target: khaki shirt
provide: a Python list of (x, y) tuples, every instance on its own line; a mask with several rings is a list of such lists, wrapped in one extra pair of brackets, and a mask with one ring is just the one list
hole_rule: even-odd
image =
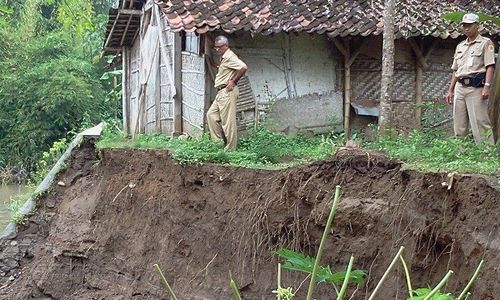
[(452, 68), (455, 72), (455, 76), (458, 78), (466, 77), (476, 73), (486, 72), (486, 67), (495, 64), (494, 49), (493, 42), (488, 38), (478, 35), (474, 41), (470, 42), (467, 39), (458, 44), (455, 53)]
[(220, 87), (218, 86), (226, 85), (231, 77), (238, 71), (243, 68), (247, 68), (247, 65), (242, 61), (241, 61), (235, 53), (229, 49), (222, 55), (220, 66), (219, 64), (218, 71), (215, 80), (215, 87)]

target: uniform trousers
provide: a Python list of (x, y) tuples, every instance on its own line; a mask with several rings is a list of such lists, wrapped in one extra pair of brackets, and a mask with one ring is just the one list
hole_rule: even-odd
[(232, 151), (236, 150), (237, 140), (236, 108), (236, 102), (240, 91), (236, 85), (230, 92), (225, 88), (218, 91), (214, 101), (207, 112), (207, 121), (212, 139), (220, 140), (224, 142), (225, 137), (226, 149)]
[(488, 100), (483, 100), (481, 97), (482, 88), (479, 88), (463, 86), (461, 83), (457, 83), (455, 87), (453, 111), (454, 131), (456, 137), (460, 137), (465, 136), (468, 132), (468, 124), (470, 123), (472, 133), (476, 143), (480, 143), (485, 140), (491, 143), (494, 142), (491, 125), (488, 114)]

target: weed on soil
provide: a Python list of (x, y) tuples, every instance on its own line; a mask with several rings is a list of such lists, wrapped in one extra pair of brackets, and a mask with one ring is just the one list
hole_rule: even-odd
[[(129, 148), (152, 149), (167, 149), (171, 151), (171, 156), (184, 164), (206, 162), (248, 167), (265, 168), (281, 168), (308, 163), (312, 161), (325, 159), (331, 156), (341, 147), (345, 146), (346, 140), (343, 134), (302, 135), (290, 136), (273, 132), (263, 127), (255, 129), (250, 129), (247, 135), (239, 139), (237, 152), (226, 152), (221, 144), (210, 139), (208, 135), (203, 135), (198, 138), (171, 138), (165, 135), (140, 135), (134, 139), (127, 137), (118, 129), (107, 129), (98, 144), (98, 148)], [(416, 130), (406, 134), (389, 134), (370, 139), (355, 133), (352, 138), (368, 150), (377, 150), (386, 152), (391, 158), (401, 160), (405, 163), (407, 168), (420, 170), (426, 172), (453, 172), (483, 174), (500, 174), (500, 144), (494, 145), (485, 144), (477, 146), (470, 137), (459, 139), (448, 137), (442, 132), (436, 131), (422, 131)]]

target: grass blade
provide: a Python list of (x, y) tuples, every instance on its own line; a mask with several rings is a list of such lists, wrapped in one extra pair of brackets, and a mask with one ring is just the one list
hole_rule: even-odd
[(158, 264), (154, 264), (154, 266), (157, 272), (159, 273), (162, 283), (168, 292), (169, 292), (171, 299), (177, 300), (177, 298), (175, 294), (169, 284), (160, 268)]
[(413, 297), (413, 290), (411, 282), (411, 278), (409, 270), (405, 261), (402, 254), (401, 253), (400, 258), (401, 262), (403, 266), (405, 274), (410, 298)]
[(340, 291), (337, 297), (337, 300), (341, 300), (343, 299), (347, 289), (349, 281), (352, 268), (354, 260), (354, 258), (355, 257), (351, 256), (349, 262), (344, 281)]
[(478, 275), (484, 264), (484, 260), (481, 260), (472, 277), (460, 295), (458, 296), (457, 300), (461, 300), (467, 293), (471, 287), (473, 283), (476, 279)]
[(309, 285), (307, 296), (306, 300), (312, 300), (315, 284), (316, 286), (316, 276), (320, 261), (324, 246), (328, 235), (330, 230), (330, 228), (334, 218), (336, 209), (340, 196), (340, 186), (336, 186), (335, 194), (332, 206), (323, 234), (315, 261)]
[(375, 288), (368, 300), (373, 300), (375, 297), (378, 291), (388, 275), (401, 255), (402, 251), (403, 253), (404, 248), (402, 245), (400, 249), (385, 272)]
[(432, 299), (432, 298), (441, 288), (441, 287), (445, 285), (449, 278), (453, 273), (454, 272), (450, 270), (445, 276), (433, 290), (422, 300), (428, 300)]
[(230, 286), (233, 292), (234, 296), (236, 300), (242, 300), (242, 298), (240, 294), (239, 290), (235, 281), (233, 280), (231, 272), (229, 272), (230, 282)]

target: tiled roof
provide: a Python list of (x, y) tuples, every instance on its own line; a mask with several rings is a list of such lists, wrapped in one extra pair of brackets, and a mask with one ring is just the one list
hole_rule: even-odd
[[(330, 37), (356, 35), (380, 35), (383, 31), (383, 0), (247, 0), (155, 0), (161, 7), (167, 21), (173, 31), (182, 31), (204, 33), (208, 31), (221, 30), (229, 33), (242, 30), (267, 35), (280, 32), (302, 32), (326, 34)], [(396, 0), (396, 36), (406, 38), (418, 36), (431, 36), (445, 38), (456, 38), (462, 34), (459, 25), (445, 20), (440, 17), (442, 13), (457, 10), (463, 10), (469, 12), (482, 12), (496, 16), (500, 15), (500, 1), (496, 0)], [(492, 35), (500, 35), (500, 27), (488, 21), (483, 23), (482, 32)]]

